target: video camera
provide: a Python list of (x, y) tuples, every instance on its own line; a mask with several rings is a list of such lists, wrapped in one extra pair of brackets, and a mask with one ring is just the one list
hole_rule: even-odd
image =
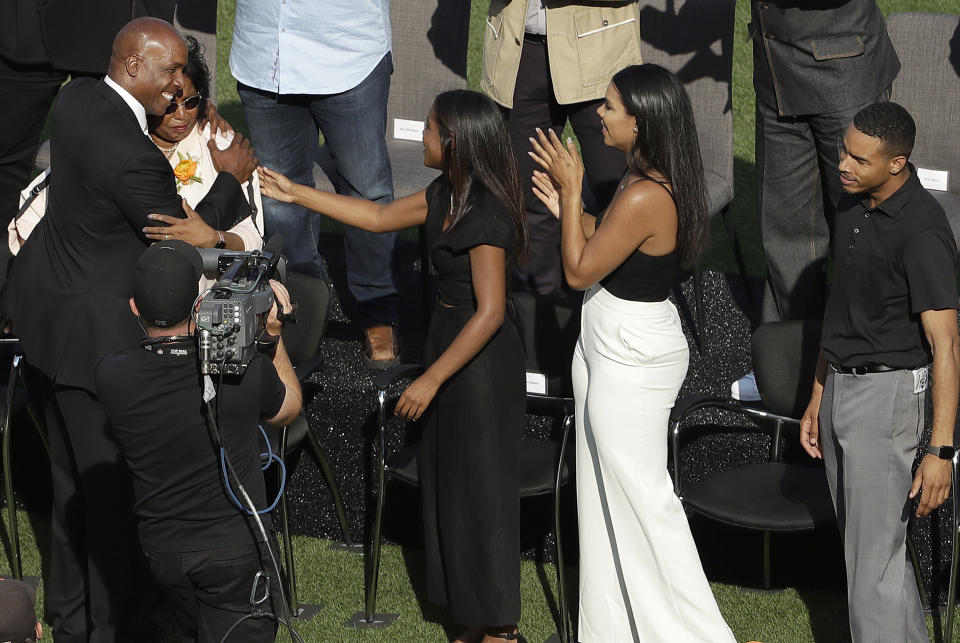
[(265, 350), (272, 346), (273, 341), (263, 341), (267, 317), (274, 303), (274, 294), (269, 282), (272, 277), (285, 282), (285, 263), (280, 255), (284, 239), (279, 235), (274, 235), (262, 251), (234, 251), (205, 248), (198, 249), (202, 258), (204, 273), (217, 272), (217, 283), (202, 295), (196, 314), (196, 321), (198, 329), (201, 374), (242, 374), (258, 350)]

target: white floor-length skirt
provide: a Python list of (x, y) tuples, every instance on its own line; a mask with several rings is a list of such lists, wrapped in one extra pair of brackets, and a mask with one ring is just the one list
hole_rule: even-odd
[(720, 642), (736, 641), (720, 613), (704, 574), (682, 505), (675, 495), (667, 467), (667, 432), (669, 415), (687, 371), (689, 352), (676, 308), (671, 302), (635, 302), (617, 298), (598, 285), (586, 292), (582, 313), (581, 333), (573, 360), (573, 381), (576, 404), (577, 491), (580, 541), (579, 634), (580, 643), (614, 643), (636, 641), (645, 643)]

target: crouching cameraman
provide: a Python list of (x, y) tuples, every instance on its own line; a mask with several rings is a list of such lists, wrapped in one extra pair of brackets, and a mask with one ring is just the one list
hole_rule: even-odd
[[(260, 608), (268, 613), (280, 608), (279, 585), (267, 548), (251, 514), (240, 509), (235, 498), (241, 498), (233, 473), (229, 477), (231, 489), (224, 487), (219, 439), (208, 423), (204, 378), (199, 374), (192, 311), (202, 264), (196, 249), (176, 240), (148, 247), (136, 266), (134, 295), (129, 304), (148, 336), (140, 348), (111, 354), (102, 358), (96, 370), (97, 388), (120, 450), (132, 473), (140, 540), (152, 573), (172, 605), (185, 639), (218, 642), (245, 615), (251, 614), (251, 591), (261, 569), (269, 576), (272, 596)], [(258, 423), (274, 428), (290, 422), (301, 409), (301, 390), (282, 342), (278, 339), (273, 360), (258, 352), (241, 375), (224, 375), (212, 405), (220, 409), (217, 423), (225, 452), (245, 490), (259, 510), (267, 506), (261, 467)], [(276, 626), (271, 618), (246, 618), (230, 634), (231, 641), (274, 641)], [(286, 289), (278, 282), (271, 282), (276, 299), (265, 326), (268, 334), (279, 336), (282, 323), (277, 319), (278, 305), (287, 313), (292, 309)], [(261, 515), (265, 527), (270, 530), (269, 513)], [(256, 594), (264, 595), (266, 586), (260, 581)], [(212, 381), (206, 377), (208, 398)]]

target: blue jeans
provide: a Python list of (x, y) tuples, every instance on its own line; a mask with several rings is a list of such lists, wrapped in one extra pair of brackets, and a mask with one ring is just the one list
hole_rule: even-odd
[[(257, 89), (238, 83), (238, 89), (253, 144), (260, 164), (281, 172), (296, 183), (314, 186), (313, 170), (319, 131), (323, 134), (336, 170), (330, 178), (337, 193), (383, 203), (393, 201), (393, 181), (386, 143), (386, 107), (393, 61), (389, 52), (359, 85), (342, 93), (325, 95), (284, 95)], [(395, 275), (396, 233), (375, 234), (347, 226), (344, 230), (347, 285), (358, 304), (364, 326), (396, 322), (398, 293)], [(327, 278), (317, 247), (322, 215), (297, 205), (280, 202), (264, 197), (263, 205), (267, 234), (281, 233), (285, 239), (284, 255), (291, 270)]]

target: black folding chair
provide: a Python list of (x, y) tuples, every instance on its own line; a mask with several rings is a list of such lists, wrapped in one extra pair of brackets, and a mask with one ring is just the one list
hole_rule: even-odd
[(4, 399), (3, 423), (0, 427), (0, 441), (2, 441), (2, 465), (4, 484), (4, 495), (7, 511), (7, 533), (11, 548), (10, 557), (12, 575), (17, 579), (23, 579), (21, 550), (19, 540), (18, 523), (13, 486), (11, 461), (12, 457), (11, 443), (12, 429), (12, 420), (15, 409), (26, 409), (42, 441), (45, 451), (49, 456), (49, 449), (40, 419), (29, 402), (23, 390), (21, 395), (17, 396), (17, 385), (22, 379), (23, 356), (16, 338), (0, 338), (0, 345), (12, 348), (11, 363)]
[[(314, 434), (310, 432), (305, 413), (302, 411), (294, 421), (277, 432), (268, 432), (273, 450), (282, 455), (288, 472), (279, 504), (280, 530), (282, 535), (286, 573), (286, 591), (293, 617), (308, 618), (318, 611), (319, 607), (302, 604), (298, 601), (294, 557), (290, 533), (287, 491), (294, 466), (304, 446), (314, 460), (327, 483), (337, 514), (345, 547), (350, 550), (357, 549), (351, 536), (340, 491), (327, 455)], [(330, 287), (322, 279), (288, 270), (286, 278), (286, 285), (293, 301), (297, 306), (297, 323), (285, 326), (283, 330), (284, 344), (301, 385), (322, 366), (322, 356), (316, 355), (327, 326), (330, 297)]]

